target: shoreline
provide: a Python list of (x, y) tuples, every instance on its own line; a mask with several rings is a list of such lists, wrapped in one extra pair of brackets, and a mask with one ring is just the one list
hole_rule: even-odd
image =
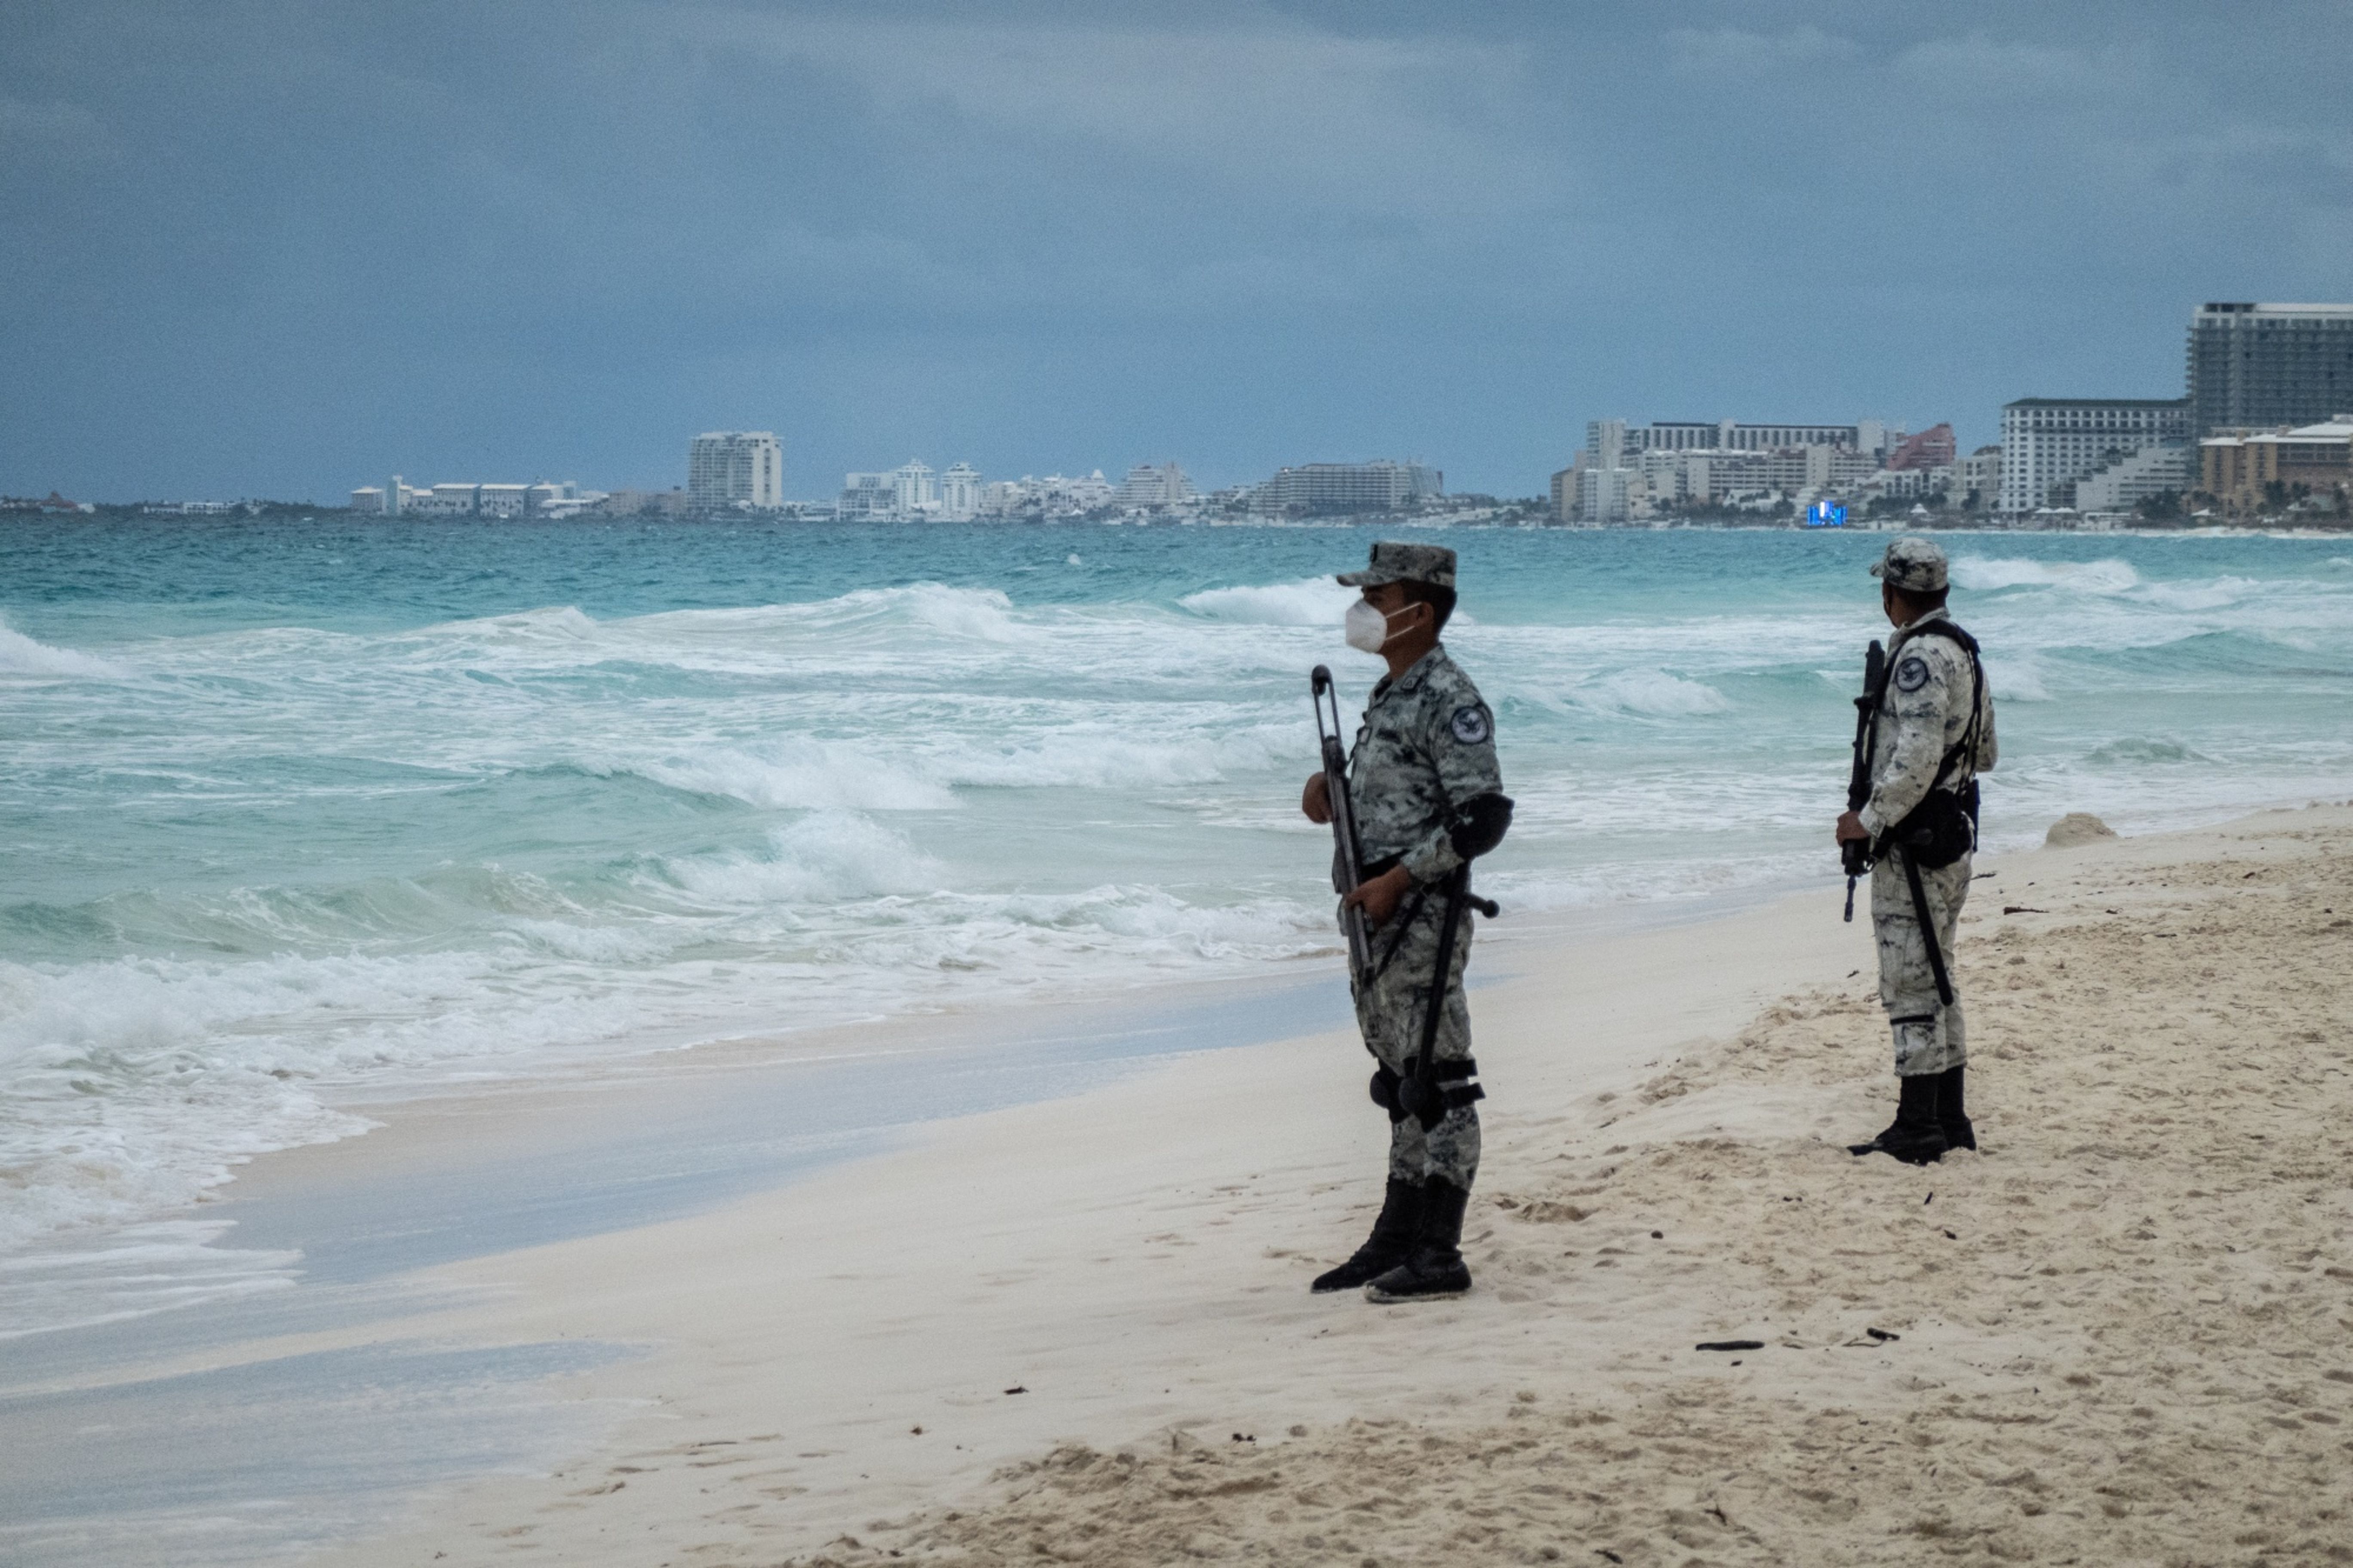
[[(945, 1058), (968, 1079), (977, 1076), (953, 1058), (987, 1049), (1063, 1056), (1082, 1073), (1119, 1072), (1134, 1060), (1176, 1049), (1216, 1048), (1320, 1026), (1316, 1012), (1342, 1018), (1349, 1012), (1335, 947), (1285, 963), (1061, 988), (1043, 996), (988, 995), (776, 1032), (736, 1033), (688, 1043), (621, 1044), (608, 1052), (450, 1078), (340, 1084), (319, 1095), (323, 1110), (361, 1123), (336, 1135), (242, 1154), (189, 1205), (39, 1242), (20, 1255), (19, 1268), (59, 1278), (89, 1268), (79, 1295), (94, 1300), (106, 1289), (111, 1257), (120, 1252), (134, 1275), (165, 1300), (56, 1321), (10, 1323), (0, 1344), (137, 1321), (263, 1288), (257, 1271), (290, 1284), (317, 1275), (316, 1259), (287, 1264), (280, 1219), (255, 1209), (302, 1199), (310, 1186), (344, 1187), (364, 1179), (380, 1160), (394, 1173), (413, 1173), (434, 1145), (422, 1130), (494, 1115), (546, 1141), (575, 1145), (615, 1130), (596, 1127), (597, 1105), (618, 1094), (648, 1095), (675, 1114), (690, 1114), (707, 1080), (732, 1075), (826, 1074)], [(1607, 934), (1698, 924), (1798, 895), (1788, 879), (1517, 912), (1482, 940), (1494, 955)], [(965, 1100), (882, 1107), (871, 1092), (861, 1097), (873, 1121), (862, 1149), (831, 1151), (823, 1159), (860, 1158), (906, 1129), (1021, 1100), (1056, 1099), (1072, 1090), (1034, 1081), (1026, 1089), (982, 1083)], [(607, 1230), (641, 1221), (606, 1214), (586, 1222)], [(145, 1238), (168, 1236), (176, 1262)], [(370, 1154), (353, 1154), (348, 1145), (372, 1140)], [(1008, 1079), (1043, 1061), (1009, 1065)], [(407, 1267), (451, 1260), (414, 1255)], [(1190, 1034), (1205, 1044), (1170, 1043)]]
[[(678, 1563), (824, 1553), (862, 1563), (872, 1542), (985, 1562), (1020, 1497), (1060, 1496), (1070, 1521), (1092, 1517), (1069, 1454), (1131, 1447), (1130, 1467), (1208, 1463), (1250, 1465), (1350, 1444), (1357, 1460), (1406, 1430), (1444, 1433), (1612, 1405), (1636, 1370), (1642, 1323), (1711, 1338), (1721, 1295), (1684, 1239), (1722, 1215), (1666, 1220), (1664, 1246), (1630, 1233), (1591, 1256), (1613, 1289), (1588, 1295), (1511, 1234), (1546, 1231), (1589, 1245), (1580, 1208), (1620, 1224), (1607, 1168), (1655, 1161), (1685, 1185), (1651, 1185), (1653, 1215), (1750, 1158), (1788, 1159), (1867, 1133), (1883, 1118), (1884, 1027), (1873, 1027), (1868, 926), (1841, 927), (1828, 890), (1702, 921), (1564, 942), (1482, 943), (1489, 977), (1473, 994), (1474, 1027), (1491, 1089), (1488, 1160), (1470, 1229), (1479, 1288), (1461, 1301), (1392, 1311), (1304, 1294), (1304, 1279), (1353, 1245), (1378, 1194), (1378, 1114), (1360, 1103), (1358, 1046), (1344, 1028), (1172, 1055), (1078, 1093), (924, 1124), (901, 1143), (686, 1215), (409, 1271), (372, 1319), (148, 1357), (123, 1380), (394, 1345), (499, 1350), (522, 1363), (552, 1345), (611, 1352), (536, 1384), (554, 1447), (499, 1461), (539, 1473), (444, 1478), (316, 1561), (353, 1564), (491, 1562), (525, 1542), (577, 1562), (638, 1562), (640, 1542)], [(2129, 924), (2167, 896), (2166, 873), (2249, 837), (2338, 832), (2345, 808), (2268, 813), (2221, 827), (1988, 858), (1960, 959), (1983, 996), (1996, 942), (2063, 929), (2064, 914), (2004, 916), (1993, 890), (2044, 868), (2117, 882), (2100, 894)], [(1925, 1176), (1947, 1206), (2005, 1159), (2013, 1117), (1992, 1072), (1972, 1083), (1989, 1152), (1919, 1173), (1839, 1157), (1801, 1179), (1882, 1190)], [(1825, 1026), (1839, 1071), (1780, 1082), (1725, 1047)], [(1831, 1328), (1792, 1289), (1788, 1333), (1825, 1354), (1861, 1327)], [(390, 1173), (396, 1145), (378, 1135), (300, 1153)], [(448, 1121), (425, 1163), (486, 1154), (494, 1129)], [(1988, 998), (1971, 1016), (1997, 1057), (2009, 1001)], [(1797, 1268), (1836, 1240), (1814, 1234), (1787, 1263)], [(1228, 1545), (1286, 1532), (1263, 1517)], [(1926, 1344), (1916, 1321), (1872, 1324)], [(1731, 1231), (1701, 1248), (1753, 1252)], [(290, 1164), (276, 1177), (292, 1190), (313, 1179)]]

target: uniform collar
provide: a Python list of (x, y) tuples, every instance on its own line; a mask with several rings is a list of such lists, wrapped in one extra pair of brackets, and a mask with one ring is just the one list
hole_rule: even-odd
[(1949, 620), (1948, 606), (1938, 605), (1918, 616), (1913, 621), (1896, 629), (1895, 641), (1908, 640), (1930, 623), (1940, 620)]
[(1435, 667), (1436, 663), (1445, 658), (1443, 643), (1437, 644), (1398, 677), (1384, 677), (1376, 686), (1372, 694), (1375, 700), (1391, 694), (1405, 694), (1416, 689)]

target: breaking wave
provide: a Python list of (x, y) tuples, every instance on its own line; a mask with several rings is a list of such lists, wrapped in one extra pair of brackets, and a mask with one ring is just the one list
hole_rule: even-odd
[(1685, 717), (1725, 712), (1733, 705), (1723, 693), (1704, 682), (1680, 677), (1654, 668), (1638, 668), (1620, 671), (1575, 687), (1570, 696), (1583, 706), (1610, 711), (1656, 717)]
[(109, 660), (79, 651), (45, 645), (11, 628), (0, 619), (0, 674), (73, 679), (128, 679), (132, 672)]
[(1184, 609), (1205, 618), (1241, 624), (1338, 627), (1348, 605), (1359, 595), (1356, 591), (1340, 585), (1329, 577), (1317, 577), (1269, 585), (1228, 587), (1200, 591), (1182, 597), (1176, 602)]
[(1965, 555), (1952, 561), (1950, 575), (1955, 586), (1972, 591), (1992, 592), (2017, 587), (2060, 587), (2089, 595), (2108, 595), (2125, 593), (2141, 584), (2141, 574), (2127, 562), (2111, 559), (2086, 563), (2049, 562), (2031, 559)]

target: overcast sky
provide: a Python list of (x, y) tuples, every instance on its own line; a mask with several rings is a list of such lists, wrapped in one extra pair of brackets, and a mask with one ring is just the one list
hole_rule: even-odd
[(785, 445), (788, 496), (830, 495), (845, 469), (969, 460), (991, 477), (1175, 458), (1211, 484), (1258, 479), (1283, 462), (1414, 456), (1444, 468), (1450, 489), (1537, 494), (1598, 416), (1954, 422), (1966, 446), (1994, 439), (2000, 403), (2025, 395), (2179, 395), (2187, 317), (2200, 300), (2353, 299), (2353, 5), (2302, 4), (1207, 4), (312, 3), (206, 5), (11, 0), (0, 13), (0, 491), (120, 499), (267, 495), (331, 500), (397, 469), (414, 482), (571, 477), (595, 486), (682, 484), (686, 440), (703, 428), (774, 428)]

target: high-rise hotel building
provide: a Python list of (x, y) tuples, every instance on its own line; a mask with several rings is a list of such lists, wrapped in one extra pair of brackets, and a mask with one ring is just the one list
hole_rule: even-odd
[(688, 503), (691, 510), (713, 512), (742, 509), (776, 510), (782, 506), (782, 473), (780, 443), (772, 432), (711, 432), (694, 437), (690, 448)]
[(2208, 302), (2195, 313), (2189, 335), (2189, 381), (2196, 436), (2231, 428), (2263, 429), (2316, 424), (2353, 409), (2353, 304)]
[(1314, 463), (1282, 468), (1251, 492), (1255, 504), (1277, 511), (1298, 510), (1336, 512), (1407, 509), (1421, 500), (1444, 495), (1442, 472), (1421, 464), (1379, 459), (1357, 463)]
[(2079, 484), (2104, 475), (2124, 479), (2123, 465), (2132, 465), (2126, 490), (2131, 496), (2188, 487), (2195, 463), (2189, 400), (2029, 398), (2010, 402), (2002, 408), (2001, 483), (1999, 510), (2019, 514), (2053, 506), (2075, 507)]

